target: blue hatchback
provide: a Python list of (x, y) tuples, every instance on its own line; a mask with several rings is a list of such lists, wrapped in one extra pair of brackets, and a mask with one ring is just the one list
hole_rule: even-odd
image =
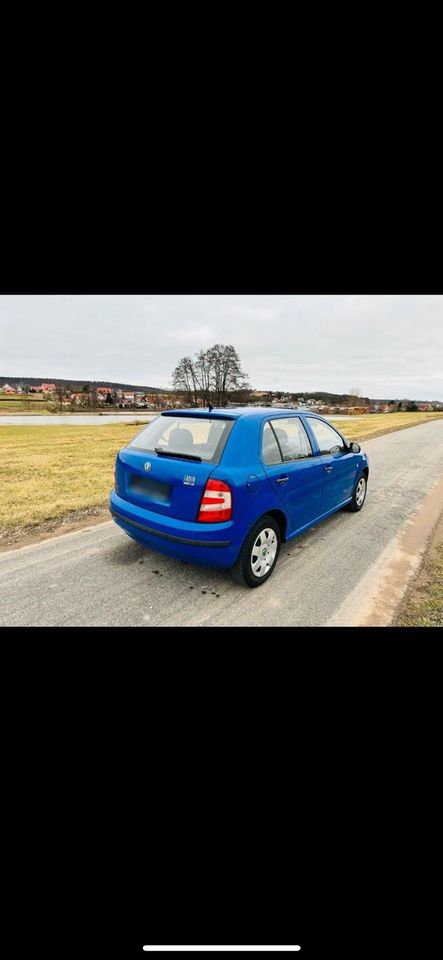
[(115, 486), (110, 498), (110, 507), (113, 518), (126, 533), (142, 545), (188, 562), (230, 569), (235, 581), (254, 587), (263, 584), (275, 569), (281, 542), (289, 540), (343, 507), (359, 512), (365, 500), (369, 470), (367, 457), (358, 444), (350, 442), (323, 418), (305, 411), (258, 408), (196, 409), (162, 412), (116, 455)]

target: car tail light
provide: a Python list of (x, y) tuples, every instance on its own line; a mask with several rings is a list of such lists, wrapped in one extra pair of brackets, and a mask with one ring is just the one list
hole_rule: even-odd
[(227, 484), (221, 481), (213, 479), (208, 479), (201, 502), (197, 520), (200, 522), (212, 523), (216, 522), (229, 521), (232, 517), (232, 496), (230, 488)]

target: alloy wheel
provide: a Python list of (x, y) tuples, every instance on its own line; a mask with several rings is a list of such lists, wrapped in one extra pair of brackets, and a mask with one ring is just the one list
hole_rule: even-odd
[(358, 483), (356, 491), (356, 502), (359, 507), (363, 504), (365, 498), (366, 492), (366, 481), (365, 477), (361, 477)]
[(251, 557), (251, 568), (254, 576), (260, 578), (266, 575), (272, 567), (275, 561), (278, 547), (277, 537), (275, 531), (271, 528), (264, 528), (258, 535), (252, 548)]

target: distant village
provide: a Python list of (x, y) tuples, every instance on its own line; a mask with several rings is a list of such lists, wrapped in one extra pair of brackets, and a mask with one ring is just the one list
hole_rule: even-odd
[[(180, 408), (188, 405), (184, 395), (177, 391), (148, 393), (142, 390), (132, 390), (116, 389), (110, 386), (95, 386), (91, 384), (85, 384), (82, 390), (72, 390), (53, 383), (44, 383), (32, 386), (24, 382), (13, 386), (7, 383), (0, 384), (0, 400), (20, 401), (20, 409), (32, 409), (33, 402), (44, 402), (48, 411), (54, 410), (107, 409), (139, 409), (152, 410)], [(361, 415), (369, 413), (385, 413), (403, 411), (424, 411), (443, 410), (443, 402), (435, 401), (393, 400), (386, 402), (372, 402), (350, 397), (339, 405), (322, 401), (308, 395), (297, 395), (274, 391), (246, 390), (232, 395), (232, 406), (244, 405), (253, 406), (262, 406), (292, 409), (296, 408), (309, 409), (325, 415), (332, 414)], [(199, 399), (196, 404), (201, 407), (208, 406), (204, 399)]]
[(275, 407), (307, 409), (323, 414), (334, 414), (361, 415), (369, 413), (384, 413), (414, 410), (424, 411), (443, 410), (443, 402), (435, 401), (416, 402), (412, 400), (395, 400), (387, 402), (375, 403), (363, 401), (356, 403), (351, 399), (339, 405), (324, 402), (311, 397), (285, 394), (278, 392), (274, 393), (261, 391), (252, 391), (249, 405), (261, 406), (262, 405)]
[(115, 406), (122, 409), (131, 408), (155, 409), (166, 405), (170, 406), (170, 394), (148, 394), (143, 391), (127, 391), (106, 386), (95, 388), (88, 384), (80, 391), (63, 389), (53, 383), (45, 383), (35, 386), (25, 384), (14, 387), (6, 383), (0, 386), (0, 393), (9, 398), (28, 399), (30, 405), (33, 401), (47, 401), (50, 405), (54, 404), (60, 408), (92, 408)]

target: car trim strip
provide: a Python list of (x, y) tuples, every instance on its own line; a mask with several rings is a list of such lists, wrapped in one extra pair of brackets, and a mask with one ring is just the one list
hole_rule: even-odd
[(111, 513), (114, 517), (131, 526), (133, 526), (151, 535), (166, 539), (171, 541), (194, 546), (203, 547), (208, 547), (217, 548), (230, 546), (231, 540), (221, 541), (207, 541), (185, 538), (158, 531), (132, 520), (127, 518), (111, 508)]

